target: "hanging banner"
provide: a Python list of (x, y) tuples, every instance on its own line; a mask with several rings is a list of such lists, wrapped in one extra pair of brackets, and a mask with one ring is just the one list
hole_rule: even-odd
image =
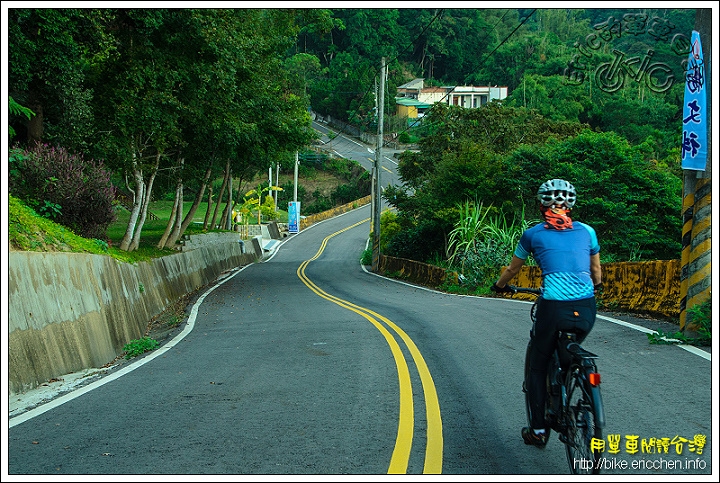
[(686, 82), (683, 111), (682, 156), (682, 169), (703, 171), (706, 169), (707, 153), (707, 123), (706, 100), (707, 87), (705, 79), (705, 67), (699, 33), (693, 30), (691, 40), (691, 47), (686, 74)]
[(300, 209), (300, 202), (288, 202), (288, 233), (299, 233)]

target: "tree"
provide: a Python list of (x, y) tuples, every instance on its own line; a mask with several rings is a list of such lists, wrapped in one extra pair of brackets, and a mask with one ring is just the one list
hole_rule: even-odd
[[(598, 133), (587, 131), (574, 138), (550, 146), (547, 150), (544, 164), (548, 167), (547, 178), (558, 177), (571, 180), (578, 190), (578, 203), (572, 215), (595, 226), (604, 251), (623, 259), (675, 259), (680, 257), (681, 219), (678, 215), (682, 193), (682, 179), (653, 160), (645, 159), (643, 146), (633, 146), (626, 140), (614, 133)], [(519, 177), (523, 176), (518, 168), (514, 173)]]
[(22, 144), (46, 142), (77, 152), (87, 151), (98, 128), (92, 106), (92, 89), (87, 86), (87, 76), (106, 60), (113, 48), (108, 28), (112, 15), (110, 11), (97, 9), (14, 9), (8, 9), (8, 90), (16, 101), (32, 110), (36, 115), (30, 119), (15, 123), (15, 130), (22, 135)]
[(457, 207), (470, 200), (500, 208), (506, 201), (510, 206), (517, 201), (518, 191), (508, 188), (504, 159), (513, 150), (524, 145), (539, 145), (554, 139), (564, 139), (577, 135), (583, 128), (577, 123), (551, 121), (528, 109), (506, 107), (497, 103), (490, 103), (481, 108), (471, 109), (436, 104), (423, 121), (431, 132), (420, 141), (420, 153), (406, 152), (401, 155), (398, 171), (405, 186), (386, 189), (384, 198), (399, 210), (399, 222), (408, 228), (427, 223), (426, 230), (441, 230), (432, 237), (445, 240), (457, 216)]
[[(18, 116), (23, 117), (29, 120), (35, 115), (31, 110), (23, 106), (18, 103), (9, 95), (9, 112), (10, 116)], [(9, 133), (9, 140), (12, 140), (16, 133), (14, 129), (11, 124), (8, 125)]]
[(183, 108), (179, 93), (188, 74), (182, 67), (187, 63), (181, 60), (184, 53), (189, 52), (181, 34), (187, 24), (188, 10), (130, 10), (118, 10), (115, 20), (118, 49), (106, 65), (101, 77), (105, 83), (102, 90), (99, 85), (97, 110), (107, 113), (107, 130), (98, 144), (114, 168), (129, 182), (128, 187), (133, 194), (133, 203), (129, 222), (119, 249), (131, 251), (138, 248), (154, 182), (161, 167), (168, 163), (174, 149), (181, 143), (179, 120)]

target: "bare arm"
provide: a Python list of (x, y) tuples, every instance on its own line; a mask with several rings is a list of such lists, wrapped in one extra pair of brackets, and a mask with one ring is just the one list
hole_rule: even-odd
[(505, 269), (496, 283), (497, 287), (503, 288), (512, 278), (516, 276), (525, 262), (525, 260), (513, 255), (509, 266)]
[(602, 272), (599, 252), (598, 254), (592, 255), (590, 259), (591, 263), (590, 265), (591, 277), (594, 285), (598, 285), (598, 284), (602, 283)]

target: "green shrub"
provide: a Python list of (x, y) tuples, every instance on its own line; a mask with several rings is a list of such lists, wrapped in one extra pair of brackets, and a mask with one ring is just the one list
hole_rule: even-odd
[(22, 200), (39, 214), (69, 228), (75, 233), (85, 238), (106, 239), (106, 230), (117, 216), (113, 205), (115, 200), (115, 189), (111, 181), (111, 173), (106, 170), (102, 162), (84, 159), (81, 155), (72, 154), (63, 148), (52, 147), (46, 144), (41, 144), (30, 150), (14, 150), (10, 158), (11, 167), (9, 181), (9, 188), (11, 193)]
[(160, 345), (156, 340), (149, 337), (142, 337), (144, 338), (132, 340), (123, 347), (123, 351), (125, 352), (125, 359), (130, 359), (151, 350), (156, 348)]
[[(468, 290), (484, 292), (500, 275), (501, 267), (508, 264), (523, 232), (535, 222), (526, 220), (522, 211), (518, 220), (514, 217), (510, 223), (502, 214), (489, 215), (489, 210), (480, 204), (467, 202), (459, 210), (460, 218), (449, 236), (448, 262), (450, 268), (457, 270), (463, 275), (462, 283)], [(531, 265), (535, 263), (530, 256), (526, 264)]]
[(695, 305), (687, 310), (687, 322), (688, 324), (697, 326), (697, 330), (702, 339), (706, 339), (709, 343), (711, 339), (711, 326), (712, 328), (711, 316), (712, 312), (711, 307), (711, 299), (709, 296), (704, 302)]
[(361, 259), (361, 264), (364, 265), (372, 265), (372, 248), (367, 248), (362, 252)]

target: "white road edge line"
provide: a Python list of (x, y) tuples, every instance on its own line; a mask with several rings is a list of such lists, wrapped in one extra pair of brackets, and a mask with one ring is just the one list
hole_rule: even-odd
[[(462, 297), (475, 297), (470, 295), (452, 294), (439, 291), (418, 285), (412, 284), (383, 276), (367, 270), (364, 265), (360, 265), (365, 272), (384, 279), (416, 288), (441, 294)], [(657, 331), (650, 329), (617, 319), (601, 315), (597, 315), (597, 317), (619, 325), (627, 327), (631, 329), (650, 334), (657, 334)], [(681, 344), (673, 344), (680, 348), (709, 361), (711, 361), (711, 353), (708, 352), (691, 345)], [(523, 303), (532, 303), (527, 301), (507, 299), (507, 301)]]
[[(170, 341), (137, 361), (111, 374), (80, 388), (71, 391), (46, 403), (8, 419), (8, 427), (11, 428), (48, 411), (118, 378), (138, 368), (163, 354), (176, 345), (193, 330), (199, 308), (207, 295), (245, 269), (253, 264), (251, 263), (238, 269), (233, 273), (224, 277), (217, 283), (203, 294), (194, 304), (185, 327), (181, 332)], [(277, 253), (277, 249), (292, 237), (288, 237), (274, 249), (271, 255), (260, 263), (268, 262)], [(325, 219), (312, 225), (299, 232), (299, 234), (330, 219)], [(355, 210), (364, 208), (364, 205), (336, 216), (342, 216)]]
[(207, 295), (242, 271), (252, 264), (250, 264), (237, 269), (233, 274), (226, 276), (203, 294), (194, 304), (185, 327), (182, 331), (169, 342), (137, 361), (111, 374), (100, 379), (68, 393), (40, 406), (9, 419), (9, 427), (13, 427), (48, 411), (82, 395), (96, 388), (113, 381), (129, 372), (138, 368), (166, 352), (173, 347), (183, 339), (193, 330), (199, 307)]

